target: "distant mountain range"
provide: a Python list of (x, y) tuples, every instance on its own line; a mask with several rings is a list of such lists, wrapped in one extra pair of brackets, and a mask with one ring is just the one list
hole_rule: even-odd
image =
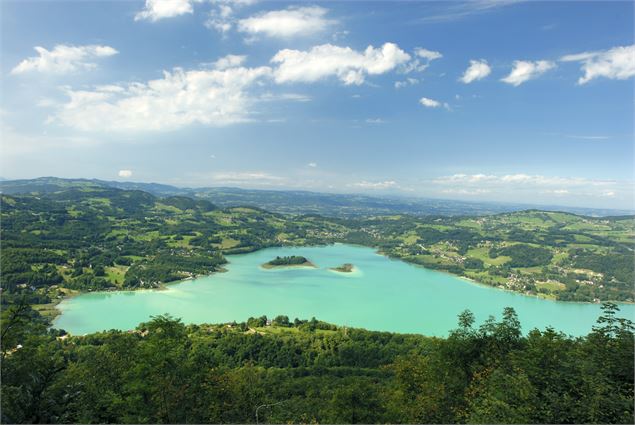
[(144, 191), (160, 197), (179, 196), (208, 200), (221, 207), (244, 206), (255, 206), (273, 212), (292, 214), (314, 214), (336, 217), (349, 217), (371, 215), (409, 214), (414, 215), (485, 215), (531, 209), (568, 212), (589, 216), (604, 216), (631, 215), (633, 211), (624, 210), (555, 206), (486, 202), (476, 202), (408, 197), (371, 196), (358, 194), (335, 194), (304, 191), (242, 189), (227, 187), (181, 188), (164, 184), (110, 181), (94, 179), (65, 179), (53, 177), (40, 177), (42, 178), (19, 180), (0, 180), (0, 192), (7, 194), (36, 193), (48, 193), (71, 189), (87, 190), (104, 187)]

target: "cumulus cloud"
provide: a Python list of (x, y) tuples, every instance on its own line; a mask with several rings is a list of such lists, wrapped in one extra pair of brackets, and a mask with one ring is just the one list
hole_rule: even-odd
[(247, 92), (248, 88), (258, 81), (271, 75), (271, 69), (267, 67), (250, 68), (238, 67), (221, 70), (194, 70), (186, 71), (178, 67), (171, 72), (165, 71), (163, 78), (149, 81), (144, 83), (139, 82), (126, 85), (114, 85), (121, 90), (68, 90), (69, 101), (58, 110), (54, 120), (66, 126), (87, 131), (118, 131), (171, 130), (195, 123), (213, 126), (221, 126), (249, 120), (249, 106), (255, 101)]
[(192, 6), (193, 0), (146, 0), (144, 9), (135, 15), (135, 21), (144, 20), (148, 20), (154, 22), (166, 18), (171, 18), (185, 14), (189, 14), (193, 13), (193, 8)]
[(442, 106), (441, 102), (438, 101), (430, 98), (424, 97), (422, 97), (419, 101), (419, 103), (426, 107), (431, 108), (436, 108)]
[(366, 123), (371, 124), (382, 124), (386, 123), (386, 121), (380, 118), (369, 118), (365, 120)]
[(313, 168), (317, 168), (317, 166), (318, 166), (316, 162), (311, 162), (307, 164), (307, 166)]
[(537, 61), (514, 61), (512, 70), (509, 75), (502, 79), (503, 82), (510, 84), (514, 86), (518, 86), (527, 81), (538, 77), (556, 66), (554, 62), (543, 60)]
[(123, 169), (118, 171), (118, 176), (123, 178), (127, 178), (131, 177), (133, 173), (132, 172), (131, 170)]
[(363, 83), (367, 75), (377, 75), (386, 73), (408, 62), (412, 57), (393, 43), (385, 43), (380, 49), (369, 45), (362, 53), (347, 47), (343, 47), (327, 44), (316, 46), (307, 51), (287, 49), (281, 50), (272, 58), (271, 62), (278, 65), (274, 73), (276, 82), (280, 83), (295, 82), (314, 82), (334, 75), (347, 85), (359, 85)]
[(233, 55), (231, 54), (226, 56), (219, 59), (213, 63), (215, 69), (223, 70), (240, 66), (244, 63), (246, 59), (246, 55)]
[(362, 53), (347, 47), (339, 47), (328, 44), (314, 47), (308, 51), (286, 50), (279, 51), (271, 60), (277, 67), (262, 66), (253, 68), (244, 67), (245, 56), (228, 55), (213, 63), (213, 69), (189, 70), (178, 68), (164, 72), (163, 78), (142, 82), (108, 84), (86, 89), (64, 88), (69, 100), (55, 105), (57, 109), (48, 123), (55, 123), (85, 131), (151, 131), (174, 130), (190, 124), (200, 124), (212, 126), (222, 126), (251, 120), (252, 107), (255, 103), (274, 100), (295, 101), (308, 101), (311, 97), (295, 93), (273, 94), (262, 92), (262, 88), (272, 81), (277, 83), (298, 82), (314, 82), (334, 75), (346, 84), (361, 84), (367, 76), (385, 73), (408, 61), (410, 56), (393, 43), (387, 43), (379, 48), (369, 47)]
[(480, 59), (482, 60), (470, 60), (470, 64), (460, 79), (460, 81), (466, 84), (472, 83), (474, 81), (480, 80), (486, 77), (491, 73), (491, 69), (486, 60)]
[(268, 11), (238, 21), (238, 30), (251, 35), (262, 35), (279, 38), (286, 38), (298, 36), (304, 36), (322, 32), (335, 22), (326, 18), (327, 9), (316, 6), (308, 6), (306, 7), (297, 7), (284, 10)]
[(59, 74), (63, 74), (70, 73), (82, 70), (90, 70), (97, 67), (96, 63), (92, 62), (93, 59), (116, 55), (118, 51), (110, 46), (102, 45), (89, 45), (79, 46), (65, 45), (61, 44), (56, 46), (50, 51), (43, 47), (37, 46), (34, 48), (39, 56), (30, 57), (22, 61), (12, 69), (11, 73), (15, 75), (30, 72), (35, 72)]
[(417, 47), (416, 49), (415, 47), (415, 52), (416, 56), (420, 57), (429, 61), (435, 60), (443, 57), (443, 56), (440, 52), (436, 51), (434, 51), (419, 47)]
[(622, 80), (635, 76), (635, 45), (615, 47), (605, 51), (589, 52), (563, 56), (560, 60), (564, 62), (580, 62), (584, 76), (579, 78), (578, 84), (585, 84), (594, 79), (601, 77)]

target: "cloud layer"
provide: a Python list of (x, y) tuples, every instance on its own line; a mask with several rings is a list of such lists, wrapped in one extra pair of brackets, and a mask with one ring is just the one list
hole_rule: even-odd
[(477, 195), (485, 193), (507, 195), (511, 193), (519, 194), (525, 192), (534, 195), (538, 193), (557, 197), (574, 196), (614, 198), (619, 193), (628, 193), (633, 190), (632, 183), (613, 180), (598, 180), (583, 178), (535, 175), (521, 173), (500, 175), (481, 173), (477, 174), (456, 174), (435, 179), (432, 183), (439, 185), (441, 193), (463, 195)]

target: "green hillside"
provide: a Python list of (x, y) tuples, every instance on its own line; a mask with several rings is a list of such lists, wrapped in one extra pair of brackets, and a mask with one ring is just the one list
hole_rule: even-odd
[(580, 301), (633, 301), (633, 258), (635, 219), (631, 217), (593, 218), (558, 212), (528, 211), (476, 217), (417, 217), (401, 215), (346, 219), (326, 218), (314, 215), (290, 216), (271, 213), (252, 207), (219, 208), (209, 201), (178, 196), (159, 198), (146, 192), (114, 189), (85, 185), (49, 193), (34, 195), (2, 195), (0, 199), (3, 244), (1, 285), (4, 305), (23, 295), (34, 304), (47, 305), (74, 291), (84, 291), (157, 287), (168, 282), (218, 271), (226, 261), (225, 255), (248, 252), (269, 246), (326, 244), (335, 242), (354, 243), (374, 247), (387, 255), (427, 267), (446, 271), (498, 287), (551, 298)]

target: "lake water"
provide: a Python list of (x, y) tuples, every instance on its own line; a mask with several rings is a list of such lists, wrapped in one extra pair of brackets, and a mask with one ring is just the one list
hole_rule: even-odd
[[(271, 318), (279, 314), (306, 319), (313, 317), (336, 324), (378, 330), (443, 336), (456, 327), (458, 314), (467, 308), (475, 313), (478, 324), (492, 314), (499, 319), (504, 307), (511, 306), (517, 311), (524, 331), (551, 326), (572, 335), (588, 334), (601, 311), (598, 304), (566, 303), (539, 299), (475, 284), (447, 274), (429, 270), (385, 257), (368, 248), (337, 244), (323, 247), (271, 248), (248, 254), (230, 256), (226, 272), (171, 285), (165, 290), (126, 291), (85, 294), (62, 302), (58, 306), (62, 313), (55, 321), (54, 326), (78, 335), (106, 329), (132, 329), (153, 315), (168, 313), (188, 323), (206, 323), (241, 322), (252, 316), (266, 315)], [(263, 269), (259, 266), (275, 256), (303, 255), (319, 268)], [(344, 263), (352, 263), (356, 269), (352, 274), (338, 273), (328, 269)], [(635, 305), (621, 305), (621, 316), (635, 320)]]

